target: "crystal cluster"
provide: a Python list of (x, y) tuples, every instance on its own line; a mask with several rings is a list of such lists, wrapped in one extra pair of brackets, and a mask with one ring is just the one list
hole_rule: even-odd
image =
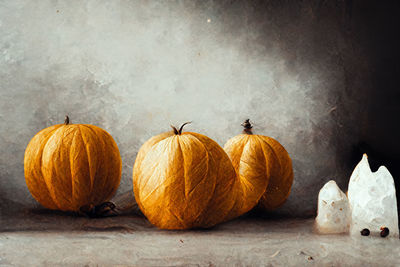
[(373, 233), (379, 233), (381, 227), (387, 227), (390, 231), (389, 237), (399, 237), (396, 191), (393, 178), (387, 168), (382, 165), (376, 172), (372, 172), (369, 165), (367, 156), (365, 153), (362, 159), (353, 172), (350, 179), (348, 190), (348, 195), (352, 220), (350, 229), (350, 233), (356, 235), (360, 235), (360, 231), (365, 228), (370, 230)]
[(320, 191), (318, 198), (318, 213), (315, 226), (318, 232), (326, 234), (333, 233), (342, 233), (350, 231), (352, 235), (360, 236), (362, 231), (368, 231), (368, 234), (386, 236), (381, 233), (382, 229), (390, 231), (389, 237), (399, 237), (396, 191), (393, 178), (387, 168), (382, 165), (376, 172), (372, 172), (369, 165), (367, 156), (365, 153), (361, 160), (354, 170), (350, 178), (347, 196), (342, 192), (334, 181), (330, 181), (324, 185)]
[(335, 181), (331, 180), (323, 186), (319, 193), (318, 198), (318, 214), (316, 218), (316, 229), (319, 233), (328, 234), (341, 233), (347, 233), (350, 225), (350, 213), (349, 204), (348, 200), (346, 196), (340, 189), (337, 185)]

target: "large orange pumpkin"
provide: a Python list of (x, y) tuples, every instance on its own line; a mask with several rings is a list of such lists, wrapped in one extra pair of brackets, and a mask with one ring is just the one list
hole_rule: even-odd
[(239, 179), (238, 179), (242, 186), (241, 195), (243, 199), (241, 202), (242, 207), (240, 212), (244, 212), (252, 208), (259, 202), (259, 206), (265, 210), (274, 210), (282, 205), (289, 196), (293, 180), (293, 174), (292, 163), (288, 153), (282, 145), (273, 138), (261, 135), (252, 134), (252, 127), (248, 119), (242, 124), (245, 128), (243, 134), (238, 135), (228, 140), (224, 147), (231, 160)]
[(24, 159), (25, 177), (28, 188), (34, 198), (46, 208), (65, 211), (79, 211), (81, 207), (98, 205), (110, 199), (114, 194), (119, 186), (121, 175), (121, 160), (118, 148), (111, 135), (102, 129), (93, 125), (77, 124), (70, 124), (67, 116), (65, 123), (52, 126), (42, 130), (32, 138), (26, 149)]
[(167, 229), (181, 229), (210, 227), (231, 217), (231, 213), (235, 204), (236, 196), (234, 192), (236, 181), (235, 171), (226, 153), (215, 141), (201, 134), (190, 132), (181, 133), (183, 125), (179, 130), (173, 127), (174, 131), (161, 134), (153, 137), (143, 144), (138, 153), (133, 170), (133, 183), (135, 198), (140, 208), (150, 222), (160, 228)]

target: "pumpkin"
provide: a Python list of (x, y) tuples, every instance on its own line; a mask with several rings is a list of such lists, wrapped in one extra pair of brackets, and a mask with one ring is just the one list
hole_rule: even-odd
[(254, 134), (252, 132), (252, 126), (248, 119), (242, 125), (244, 129), (243, 133), (228, 140), (224, 147), (232, 163), (239, 178), (238, 180), (242, 187), (241, 192), (238, 197), (242, 196), (242, 201), (238, 201), (242, 207), (239, 213), (249, 210), (258, 203), (261, 209), (270, 211), (278, 208), (285, 202), (289, 195), (293, 181), (293, 174), (292, 163), (288, 153), (280, 143), (271, 137)]
[(67, 116), (65, 123), (52, 126), (42, 130), (33, 137), (26, 149), (24, 159), (24, 168), (27, 187), (34, 198), (45, 207), (49, 209), (67, 211), (78, 211), (83, 207), (100, 205), (111, 198), (119, 186), (121, 175), (121, 160), (118, 148), (112, 137), (104, 130), (93, 125), (79, 124), (70, 124)]
[(206, 136), (192, 132), (182, 132), (184, 124), (179, 129), (172, 127), (174, 132), (167, 132), (153, 137), (143, 144), (139, 151), (133, 167), (133, 186), (135, 198), (141, 210), (151, 223), (162, 229), (208, 228), (230, 217), (237, 197), (233, 192), (236, 184), (236, 176), (235, 171), (228, 156), (216, 142)]

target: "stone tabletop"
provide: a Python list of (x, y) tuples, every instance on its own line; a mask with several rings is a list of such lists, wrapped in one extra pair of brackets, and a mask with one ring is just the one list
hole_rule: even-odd
[(204, 266), (371, 266), (400, 266), (400, 240), (383, 238), (377, 236), (361, 237), (351, 237), (347, 235), (318, 235), (313, 232), (313, 218), (305, 219), (281, 218), (261, 218), (253, 216), (243, 217), (207, 230), (175, 231), (164, 231), (151, 226), (145, 218), (140, 216), (123, 216), (98, 219), (92, 219), (42, 211), (35, 211), (12, 217), (2, 218), (0, 229), (0, 266)]

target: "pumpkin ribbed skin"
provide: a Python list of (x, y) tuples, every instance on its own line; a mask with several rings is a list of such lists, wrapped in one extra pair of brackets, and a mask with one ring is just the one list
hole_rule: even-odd
[(133, 169), (133, 183), (135, 198), (140, 208), (151, 223), (162, 229), (182, 229), (210, 227), (226, 219), (234, 206), (236, 195), (232, 193), (236, 182), (235, 171), (228, 157), (224, 151), (215, 141), (201, 134), (189, 132), (178, 134), (169, 132), (161, 134), (150, 139), (139, 150)]
[(254, 207), (258, 201), (260, 208), (267, 210), (274, 210), (283, 204), (289, 196), (293, 180), (293, 172), (291, 160), (287, 152), (282, 145), (274, 139), (266, 136), (249, 134), (244, 133), (236, 136), (228, 140), (224, 148), (230, 158), (242, 185), (241, 191), (238, 195), (240, 201), (236, 201), (243, 207), (238, 208), (239, 213), (243, 213)]
[(46, 208), (65, 211), (78, 211), (83, 205), (98, 205), (110, 199), (116, 191), (120, 182), (122, 165), (118, 148), (112, 137), (105, 131), (93, 125), (75, 124), (68, 125), (60, 124), (44, 129), (34, 136), (26, 148), (24, 159), (25, 178), (29, 190), (34, 198)]

